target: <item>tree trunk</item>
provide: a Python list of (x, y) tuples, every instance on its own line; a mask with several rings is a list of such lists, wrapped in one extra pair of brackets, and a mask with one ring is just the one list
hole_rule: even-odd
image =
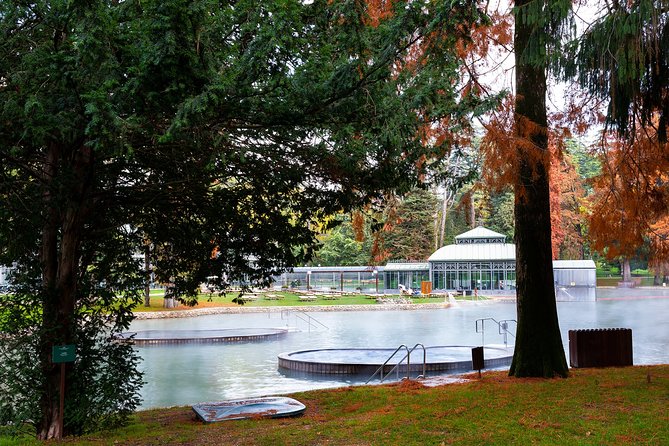
[(151, 307), (150, 296), (151, 269), (150, 260), (150, 246), (148, 242), (145, 242), (144, 247), (144, 262), (145, 278), (144, 301), (144, 307)]
[[(39, 401), (41, 418), (37, 430), (38, 439), (60, 438), (62, 434), (57, 422), (59, 414), (58, 393), (59, 378), (57, 369), (51, 360), (51, 351), (54, 341), (49, 341), (47, 333), (53, 333), (56, 326), (56, 320), (58, 316), (58, 291), (56, 287), (58, 272), (58, 211), (52, 203), (55, 199), (51, 195), (50, 189), (46, 188), (43, 196), (43, 200), (47, 215), (42, 231), (40, 258), (42, 274), (42, 293), (43, 317), (40, 347), (40, 366), (44, 379)], [(44, 167), (44, 184), (51, 184), (58, 173), (59, 148), (54, 145), (49, 148)]]
[(439, 243), (436, 249), (438, 249), (445, 245), (445, 241), (446, 221), (448, 210), (450, 209), (453, 199), (454, 193), (449, 189), (444, 192), (442, 204), (441, 219), (439, 234)]
[[(515, 37), (516, 79), (515, 130), (518, 141), (516, 147), (518, 161), (514, 203), (516, 255), (517, 305), (518, 322), (514, 355), (509, 374), (518, 377), (541, 377), (568, 376), (568, 369), (559, 329), (552, 264), (550, 201), (548, 169), (549, 163), (546, 108), (545, 104), (546, 88), (545, 65), (531, 65), (522, 57), (529, 46), (533, 26), (524, 22), (516, 13)], [(516, 8), (524, 6), (529, 0), (516, 1)]]
[(434, 215), (434, 222), (433, 226), (434, 228), (433, 247), (432, 252), (436, 251), (440, 246), (440, 237), (441, 233), (440, 228), (440, 222), (442, 218), (441, 214), (439, 210), (437, 210)]
[[(44, 378), (40, 399), (41, 418), (38, 427), (37, 438), (42, 439), (62, 438), (68, 432), (59, 425), (60, 416), (60, 366), (52, 363), (52, 346), (57, 345), (73, 344), (75, 328), (75, 307), (80, 259), (80, 247), (83, 222), (90, 210), (87, 198), (93, 172), (91, 150), (83, 146), (79, 147), (74, 154), (65, 154), (61, 147), (54, 145), (49, 149), (44, 169), (46, 191), (43, 196), (47, 217), (42, 232), (42, 248), (40, 254), (42, 273), (43, 317), (40, 347), (40, 365)], [(63, 181), (59, 176), (59, 166), (66, 162), (71, 164), (65, 168), (67, 180)], [(56, 190), (65, 185), (65, 195), (60, 197), (52, 197), (50, 190)], [(65, 392), (66, 397), (68, 384), (67, 376), (72, 367), (68, 363), (66, 367)]]
[(173, 298), (172, 290), (170, 285), (169, 285), (165, 287), (165, 292), (163, 302), (163, 308), (171, 309), (176, 307), (176, 301), (174, 297)]
[(630, 262), (628, 258), (624, 258), (621, 260), (622, 280), (623, 282), (628, 283), (632, 282), (632, 280)]
[(52, 346), (63, 342), (62, 330), (58, 322), (59, 317), (60, 297), (56, 284), (58, 271), (57, 222), (57, 213), (52, 208), (42, 233), (42, 249), (40, 254), (42, 267), (43, 318), (40, 348), (40, 366), (44, 379), (39, 401), (41, 418), (38, 426), (37, 437), (42, 440), (63, 437), (58, 423), (59, 415), (59, 397), (58, 392), (60, 380), (59, 370), (52, 362)]

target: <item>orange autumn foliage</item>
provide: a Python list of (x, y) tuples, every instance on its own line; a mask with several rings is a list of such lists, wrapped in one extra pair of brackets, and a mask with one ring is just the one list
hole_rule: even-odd
[(666, 257), (669, 252), (664, 221), (669, 213), (669, 174), (669, 161), (668, 144), (659, 142), (656, 129), (639, 125), (632, 141), (623, 141), (608, 133), (601, 140), (600, 147), (603, 171), (594, 181), (595, 192), (590, 219), (590, 230), (594, 248), (605, 253), (611, 259), (620, 256), (631, 256), (644, 242), (644, 237), (650, 237), (652, 250), (658, 255)]
[[(494, 52), (511, 54), (509, 46), (513, 40), (513, 27), (511, 15), (496, 11), (492, 12), (488, 11), (489, 4), (481, 2), (479, 8), (489, 13), (489, 24), (472, 24), (469, 28), (461, 25), (455, 29), (440, 29), (422, 38), (409, 42), (402, 59), (395, 61), (394, 68), (397, 75), (402, 72), (413, 72), (426, 62), (423, 56), (428, 48), (447, 42), (454, 45), (461, 63), (460, 72), (459, 99), (465, 101), (469, 98), (489, 94), (488, 88), (480, 82), (481, 70), (488, 72), (497, 69), (489, 65), (498, 63), (492, 61), (500, 57), (490, 57)], [(447, 118), (435, 120), (423, 127), (417, 137), (426, 145), (431, 145), (434, 149), (432, 157), (439, 158), (448, 155), (452, 146), (465, 146), (471, 144), (471, 132), (452, 122)], [(376, 27), (393, 14), (394, 0), (360, 0), (359, 8), (365, 10), (364, 23)], [(428, 166), (431, 157), (427, 155), (418, 161), (419, 167)], [(418, 181), (425, 181), (422, 176)]]
[(664, 215), (650, 226), (650, 232), (649, 236), (651, 249), (651, 253), (649, 261), (649, 266), (656, 276), (664, 278), (669, 276), (669, 215)]
[(559, 137), (554, 137), (549, 139), (549, 149), (551, 157), (549, 174), (550, 182), (551, 233), (552, 259), (559, 259), (560, 247), (566, 236), (561, 210), (561, 195), (563, 184), (565, 177), (562, 167), (565, 160), (563, 156), (563, 147), (564, 139)]
[(380, 22), (385, 19), (392, 15), (393, 0), (367, 0), (366, 3), (367, 11), (367, 15), (366, 19), (365, 24), (375, 27), (379, 26)]
[(584, 242), (582, 233), (586, 223), (585, 215), (582, 211), (586, 193), (578, 173), (573, 163), (566, 154), (565, 139), (570, 135), (563, 129), (560, 133), (552, 131), (549, 140), (549, 149), (551, 153), (550, 183), (551, 209), (551, 234), (553, 258), (578, 259), (583, 258), (583, 246)]
[(585, 224), (585, 219), (581, 212), (585, 192), (573, 163), (563, 155), (565, 151), (564, 142), (571, 134), (564, 128), (548, 131), (549, 149), (547, 153), (534, 146), (527, 137), (529, 133), (536, 130), (536, 125), (524, 123), (525, 127), (519, 135), (514, 131), (513, 98), (509, 98), (497, 111), (494, 116), (485, 126), (486, 132), (481, 147), (485, 158), (483, 180), (487, 187), (499, 191), (508, 185), (513, 185), (516, 193), (522, 194), (523, 186), (519, 184), (517, 168), (520, 157), (528, 157), (549, 165), (551, 217), (551, 236), (554, 259), (561, 258), (581, 258), (583, 245), (582, 228)]
[(363, 214), (361, 210), (357, 210), (352, 212), (352, 227), (354, 234), (356, 242), (362, 242), (364, 239), (364, 225), (365, 219)]
[(498, 191), (509, 185), (513, 186), (518, 199), (523, 199), (525, 185), (520, 183), (518, 169), (521, 159), (531, 159), (531, 165), (542, 165), (549, 171), (551, 155), (550, 151), (545, 151), (533, 144), (529, 136), (536, 133), (547, 132), (546, 128), (541, 128), (536, 124), (526, 120), (520, 120), (520, 128), (516, 128), (513, 106), (514, 98), (510, 96), (499, 108), (490, 121), (484, 124), (486, 132), (481, 144), (481, 148), (485, 161), (482, 176), (485, 184)]

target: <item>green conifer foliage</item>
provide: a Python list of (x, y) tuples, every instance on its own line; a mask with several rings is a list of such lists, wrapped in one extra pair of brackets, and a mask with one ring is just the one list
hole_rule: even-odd
[[(207, 276), (264, 284), (272, 274), (308, 260), (319, 223), (338, 213), (361, 207), (389, 192), (410, 191), (424, 170), (439, 163), (447, 147), (433, 147), (420, 138), (420, 129), (445, 119), (457, 131), (467, 128), (474, 110), (483, 113), (489, 104), (470, 96), (462, 103), (456, 91), (462, 54), (455, 49), (467, 44), (469, 29), (486, 21), (474, 2), (398, 1), (386, 19), (371, 21), (363, 1), (243, 0), (136, 0), (91, 2), (38, 0), (0, 4), (0, 261), (16, 265), (11, 294), (0, 296), (0, 327), (4, 359), (0, 371), (0, 421), (32, 421), (40, 439), (93, 430), (108, 420), (121, 420), (137, 406), (140, 381), (136, 357), (126, 345), (113, 342), (115, 334), (127, 328), (145, 283), (140, 252), (150, 243), (157, 280), (170, 284), (170, 295), (192, 303), (199, 283)], [(64, 431), (57, 427), (59, 368), (50, 362), (53, 344), (77, 344), (79, 358), (66, 368), (67, 393)]]
[[(567, 79), (575, 78), (581, 86), (596, 97), (608, 100), (607, 123), (615, 128), (620, 135), (628, 139), (633, 138), (638, 125), (651, 125), (658, 129), (660, 142), (667, 142), (667, 127), (669, 116), (669, 101), (666, 96), (669, 86), (669, 5), (666, 0), (641, 0), (632, 2), (612, 2), (601, 16), (587, 28), (583, 35), (572, 41), (560, 65), (563, 76)], [(657, 121), (652, 120), (657, 114)]]

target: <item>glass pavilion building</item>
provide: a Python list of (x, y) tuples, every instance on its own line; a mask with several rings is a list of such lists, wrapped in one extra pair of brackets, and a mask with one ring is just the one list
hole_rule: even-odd
[[(483, 227), (478, 227), (455, 237), (455, 243), (438, 249), (424, 262), (389, 262), (384, 266), (332, 267), (300, 267), (277, 278), (277, 283), (289, 288), (331, 289), (357, 291), (365, 293), (398, 293), (400, 285), (413, 290), (421, 290), (423, 282), (430, 282), (432, 291), (437, 293), (454, 292), (472, 294), (475, 290), (484, 295), (516, 295), (516, 277), (515, 244), (506, 242), (505, 236)], [(591, 260), (553, 261), (556, 298), (560, 301), (594, 301), (596, 284), (595, 263)]]
[(483, 227), (478, 227), (455, 237), (455, 244), (444, 246), (432, 254), (428, 259), (430, 275), (433, 290), (447, 290), (466, 291), (470, 290), (491, 291), (502, 291), (515, 290), (516, 277), (515, 268), (515, 245), (505, 241), (505, 236), (492, 231)]

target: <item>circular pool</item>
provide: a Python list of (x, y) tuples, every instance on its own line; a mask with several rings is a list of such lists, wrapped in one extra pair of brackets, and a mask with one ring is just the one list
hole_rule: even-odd
[[(278, 365), (280, 369), (300, 373), (313, 374), (372, 375), (385, 363), (383, 374), (387, 374), (401, 361), (398, 371), (405, 374), (407, 369), (406, 348), (399, 349), (396, 355), (388, 360), (396, 350), (391, 348), (342, 348), (340, 349), (325, 349), (305, 350), (283, 353), (278, 356)], [(413, 349), (409, 357), (409, 372), (423, 373), (423, 361), (425, 357), (425, 372), (431, 372), (442, 373), (472, 370), (472, 346), (449, 345), (425, 347), (425, 356), (421, 347)], [(510, 365), (513, 350), (502, 347), (484, 346), (485, 368), (496, 368)]]
[(286, 334), (289, 330), (280, 328), (233, 328), (229, 329), (199, 330), (148, 330), (122, 333), (121, 338), (130, 340), (137, 345), (170, 344), (192, 343), (243, 342), (262, 341), (277, 338)]

